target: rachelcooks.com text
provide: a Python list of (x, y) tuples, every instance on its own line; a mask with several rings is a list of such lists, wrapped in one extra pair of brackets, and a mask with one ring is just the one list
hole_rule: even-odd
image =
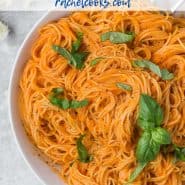
[(63, 8), (67, 9), (74, 8), (105, 8), (103, 9), (114, 7), (119, 7), (130, 8), (131, 6), (131, 0), (56, 0), (55, 3), (55, 7), (59, 8)]

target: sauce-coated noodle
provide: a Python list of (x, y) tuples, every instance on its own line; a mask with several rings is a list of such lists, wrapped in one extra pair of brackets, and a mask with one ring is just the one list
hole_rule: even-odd
[[(20, 82), (20, 109), (25, 129), (33, 142), (45, 156), (49, 159), (52, 166), (58, 165), (55, 170), (69, 185), (121, 185), (128, 180), (130, 174), (136, 166), (135, 149), (138, 140), (139, 130), (136, 121), (137, 117), (140, 94), (145, 93), (153, 97), (162, 107), (164, 111), (164, 118), (163, 125), (171, 134), (173, 142), (180, 146), (185, 146), (185, 19), (177, 18), (164, 14), (149, 12), (76, 12), (66, 18), (62, 18), (56, 22), (49, 23), (40, 29), (39, 35), (32, 48), (31, 56), (24, 69)], [(157, 158), (148, 165), (132, 185), (185, 185), (185, 162), (173, 163), (173, 155), (160, 153)], [(52, 45), (55, 44), (70, 49), (72, 43), (75, 39), (78, 31), (84, 33), (82, 49), (90, 53), (86, 61), (84, 69), (78, 70), (68, 64), (67, 60), (52, 50)], [(65, 90), (65, 95), (69, 99), (81, 100), (87, 98), (90, 104), (84, 108), (63, 110), (51, 104), (48, 99), (51, 89), (62, 86)], [(132, 61), (139, 58), (144, 58), (152, 61), (161, 67), (165, 68), (174, 73), (175, 78), (168, 81), (163, 80), (149, 70), (132, 67)], [(109, 41), (101, 42), (100, 35), (109, 31), (135, 32), (136, 38), (132, 43), (122, 44), (113, 44)], [(93, 162), (83, 163), (77, 160), (78, 156), (76, 145), (76, 140), (80, 134), (85, 134), (84, 143), (88, 150), (93, 156)], [(132, 91), (121, 90), (114, 84), (118, 82), (123, 82), (132, 86)], [(90, 65), (91, 61), (99, 56), (103, 58), (94, 66)]]

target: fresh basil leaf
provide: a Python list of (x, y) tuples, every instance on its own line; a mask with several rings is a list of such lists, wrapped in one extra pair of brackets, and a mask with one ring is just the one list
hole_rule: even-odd
[(162, 69), (161, 71), (161, 75), (163, 80), (170, 80), (174, 78), (174, 74), (169, 72), (167, 69)]
[(82, 142), (84, 137), (86, 136), (82, 135), (77, 139), (76, 146), (77, 144), (77, 148), (79, 159), (80, 161), (84, 163), (88, 163), (88, 162), (92, 161), (92, 157), (88, 152), (86, 148)]
[(60, 98), (53, 96), (54, 97), (50, 97), (50, 103), (51, 103), (56, 106), (60, 108), (65, 110), (70, 108), (73, 109), (81, 108), (88, 105), (88, 100), (86, 99), (81, 101), (73, 100), (69, 100)]
[(132, 183), (143, 169), (147, 163), (155, 159), (157, 156), (160, 150), (161, 145), (171, 144), (171, 138), (169, 133), (165, 129), (160, 127), (161, 124), (163, 120), (163, 112), (159, 104), (151, 97), (145, 94), (142, 94), (140, 98), (139, 107), (139, 112), (138, 121), (139, 125), (144, 131), (139, 140), (136, 149), (136, 154), (137, 162), (138, 160), (140, 167), (139, 165), (132, 174), (130, 178)]
[(59, 46), (54, 45), (53, 48), (53, 50), (57, 52), (57, 53), (61, 55), (66, 59), (68, 60), (68, 63), (78, 69), (80, 69), (84, 67), (84, 63), (89, 53), (87, 52), (76, 53), (72, 53), (72, 54), (67, 50), (66, 49)]
[(51, 97), (50, 99), (50, 103), (60, 108), (65, 110), (70, 108), (70, 101), (66, 99), (63, 99), (55, 97)]
[[(65, 110), (70, 108), (70, 101), (66, 99), (61, 99), (61, 104), (60, 108), (64, 109)], [(59, 103), (59, 105), (60, 105), (60, 104)]]
[(53, 50), (62, 56), (67, 60), (68, 60), (68, 63), (78, 69), (82, 69), (84, 66), (85, 61), (89, 53), (87, 52), (80, 52), (78, 51), (82, 43), (83, 35), (82, 33), (77, 33), (77, 39), (74, 43), (73, 41), (71, 52), (70, 52), (64, 48), (60, 47), (61, 46), (54, 45), (52, 46)]
[(73, 100), (72, 100), (70, 104), (70, 108), (77, 109), (77, 108), (81, 108), (88, 105), (89, 101), (86, 99), (85, 99), (81, 101)]
[(139, 107), (139, 112), (138, 123), (140, 127), (144, 130), (152, 129), (153, 128), (157, 126), (160, 126), (163, 120), (163, 111), (158, 103), (151, 97), (145, 94), (142, 94), (140, 98)]
[(87, 52), (83, 52), (79, 53), (75, 53), (73, 54), (73, 58), (74, 58), (76, 62), (76, 66), (74, 66), (78, 69), (82, 69), (84, 66), (85, 61), (89, 53)]
[(136, 67), (146, 68), (148, 69), (160, 77), (164, 80), (170, 80), (174, 78), (174, 74), (169, 72), (167, 69), (162, 69), (162, 71), (159, 67), (159, 66), (148, 60), (140, 59), (142, 60), (136, 60), (133, 62), (133, 66)]
[(132, 91), (132, 87), (130, 85), (123, 83), (119, 82), (115, 84), (117, 85), (116, 86), (121, 89), (129, 91)]
[(80, 49), (82, 43), (83, 37), (83, 33), (79, 32), (77, 34), (77, 40), (72, 44), (72, 48), (71, 52), (73, 56), (73, 57), (76, 61), (76, 66), (74, 66), (78, 69), (82, 69), (84, 66), (85, 61), (89, 53), (87, 52), (81, 52), (77, 51)]
[(71, 53), (67, 50), (66, 49), (56, 45), (52, 45), (54, 46), (52, 47), (54, 51), (61, 55), (62, 56), (67, 60), (69, 61), (67, 62), (75, 67), (77, 66), (77, 63), (75, 59)]
[(137, 145), (136, 152), (136, 157), (139, 163), (144, 163), (149, 162), (155, 159), (160, 150), (160, 144), (159, 144), (154, 141), (153, 141), (151, 132), (149, 132), (145, 131), (142, 135)]
[(49, 97), (50, 103), (60, 108), (65, 110), (70, 108), (75, 109), (83, 107), (88, 105), (89, 101), (86, 99), (85, 99), (81, 101), (73, 100), (69, 100), (59, 97), (59, 95), (65, 90), (62, 88), (54, 88), (53, 90), (52, 88), (51, 95)]
[(77, 32), (77, 40), (76, 41), (72, 43), (72, 48), (71, 53), (74, 53), (78, 51), (81, 46), (83, 38), (83, 33), (79, 32)]
[(53, 95), (56, 96), (57, 96), (64, 92), (64, 89), (62, 88), (53, 88), (52, 91)]
[(163, 128), (159, 127), (158, 128), (154, 128), (152, 131), (152, 139), (157, 143), (165, 145), (166, 144), (170, 144), (171, 142), (171, 137), (168, 131)]
[(51, 95), (49, 97), (50, 103), (56, 106), (65, 110), (69, 108), (70, 108), (70, 101), (66, 99), (59, 98), (58, 96), (65, 91), (64, 90), (63, 88), (53, 88), (51, 92)]
[(101, 41), (111, 40), (109, 41), (115, 44), (125, 43), (133, 41), (133, 40), (135, 36), (135, 34), (134, 33), (130, 33), (116, 32), (105, 32), (107, 33), (103, 33), (101, 36)]
[(161, 77), (161, 71), (159, 67), (155, 64), (148, 60), (136, 60), (135, 62), (134, 60), (133, 66), (136, 67), (146, 68), (149, 69), (154, 73), (160, 77)]
[(175, 144), (174, 146), (175, 160), (176, 161), (184, 161), (185, 163), (185, 148), (181, 148), (176, 146)]
[(93, 66), (97, 64), (100, 60), (104, 59), (104, 57), (98, 57), (94, 59), (93, 59), (90, 64), (90, 66)]
[(147, 164), (147, 162), (143, 163), (139, 163), (135, 169), (131, 174), (129, 178), (128, 183), (125, 184), (129, 184), (133, 182), (140, 174), (146, 166)]

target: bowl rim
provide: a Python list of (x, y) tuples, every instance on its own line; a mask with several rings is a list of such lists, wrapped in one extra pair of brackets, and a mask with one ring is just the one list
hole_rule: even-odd
[(31, 170), (31, 171), (42, 184), (45, 185), (45, 183), (41, 177), (36, 173), (33, 167), (29, 161), (29, 160), (21, 146), (19, 141), (15, 127), (13, 115), (12, 104), (12, 95), (13, 91), (14, 77), (17, 65), (18, 65), (18, 61), (21, 53), (25, 45), (32, 34), (44, 19), (49, 13), (50, 12), (44, 13), (39, 20), (35, 23), (31, 29), (26, 35), (26, 36), (21, 44), (22, 45), (20, 45), (15, 58), (14, 61), (11, 71), (10, 80), (9, 79), (8, 96), (8, 110), (9, 118), (11, 126), (11, 130), (13, 134), (13, 138), (17, 146), (18, 150), (26, 164)]
[[(38, 34), (37, 30), (42, 26), (48, 23), (49, 22), (56, 20), (59, 18), (59, 16), (55, 15), (53, 16), (57, 18), (52, 18), (47, 22), (48, 18), (49, 19), (53, 12), (56, 14), (57, 12), (61, 12), (58, 14), (64, 14), (60, 16), (60, 17), (64, 17), (68, 15), (69, 11), (65, 11), (54, 10), (50, 11), (45, 12), (47, 13), (44, 12), (42, 16), (37, 20), (26, 35), (19, 48), (17, 51), (17, 53), (13, 63), (12, 66), (9, 82), (8, 91), (8, 114), (11, 127), (11, 129), (13, 136), (13, 140), (15, 141), (17, 148), (26, 164), (41, 184), (45, 185), (49, 185), (48, 184), (44, 179), (42, 175), (39, 175), (38, 171), (35, 166), (36, 165), (33, 165), (31, 161), (27, 155), (25, 151), (25, 150), (21, 144), (17, 131), (15, 121), (16, 123), (16, 119), (14, 115), (15, 114), (15, 110), (13, 110), (13, 106), (15, 97), (13, 97), (15, 90), (15, 86), (18, 86), (18, 84), (14, 84), (15, 82), (14, 77), (16, 77), (16, 71), (18, 67), (22, 65), (21, 64), (19, 65), (19, 60), (26, 46), (33, 35), (33, 34), (38, 35)], [(60, 184), (62, 184), (62, 180), (60, 178)], [(30, 42), (34, 42), (34, 40)], [(20, 114), (18, 117), (20, 118)], [(31, 145), (34, 145), (31, 143), (30, 141)], [(26, 62), (23, 63), (26, 64)]]

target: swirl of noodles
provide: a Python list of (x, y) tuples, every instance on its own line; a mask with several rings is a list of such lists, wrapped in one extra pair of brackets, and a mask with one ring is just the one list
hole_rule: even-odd
[[(171, 134), (173, 142), (181, 146), (185, 146), (185, 19), (175, 18), (169, 15), (151, 12), (76, 12), (66, 18), (62, 18), (56, 22), (49, 23), (40, 29), (39, 35), (32, 47), (31, 56), (24, 69), (20, 82), (20, 110), (26, 131), (35, 145), (59, 175), (70, 185), (121, 185), (126, 181), (136, 165), (135, 150), (139, 135), (136, 123), (140, 93), (147, 93), (156, 99), (164, 110), (165, 115), (163, 125)], [(173, 157), (169, 154), (164, 155), (160, 153), (157, 158), (148, 165), (132, 185), (185, 185), (185, 162), (173, 163)], [(70, 49), (78, 31), (84, 33), (83, 46), (90, 54), (87, 59), (83, 70), (78, 70), (68, 65), (66, 59), (55, 53), (50, 46), (54, 44)], [(63, 110), (49, 103), (48, 96), (52, 89), (57, 87), (64, 87), (66, 92), (65, 96), (70, 99), (81, 100), (87, 98), (90, 102), (88, 106), (74, 110)], [(175, 79), (168, 81), (164, 81), (149, 71), (132, 67), (131, 61), (141, 57), (153, 61), (162, 68), (166, 68), (175, 74)], [(132, 31), (136, 33), (135, 41), (131, 44), (113, 44), (108, 41), (100, 42), (100, 35), (108, 31)], [(84, 143), (94, 158), (90, 163), (82, 163), (76, 160), (78, 156), (76, 145), (76, 138), (85, 133)], [(132, 91), (121, 90), (115, 86), (116, 82), (124, 82), (132, 86)], [(98, 57), (103, 57), (101, 61), (94, 66), (90, 65), (91, 61)]]

